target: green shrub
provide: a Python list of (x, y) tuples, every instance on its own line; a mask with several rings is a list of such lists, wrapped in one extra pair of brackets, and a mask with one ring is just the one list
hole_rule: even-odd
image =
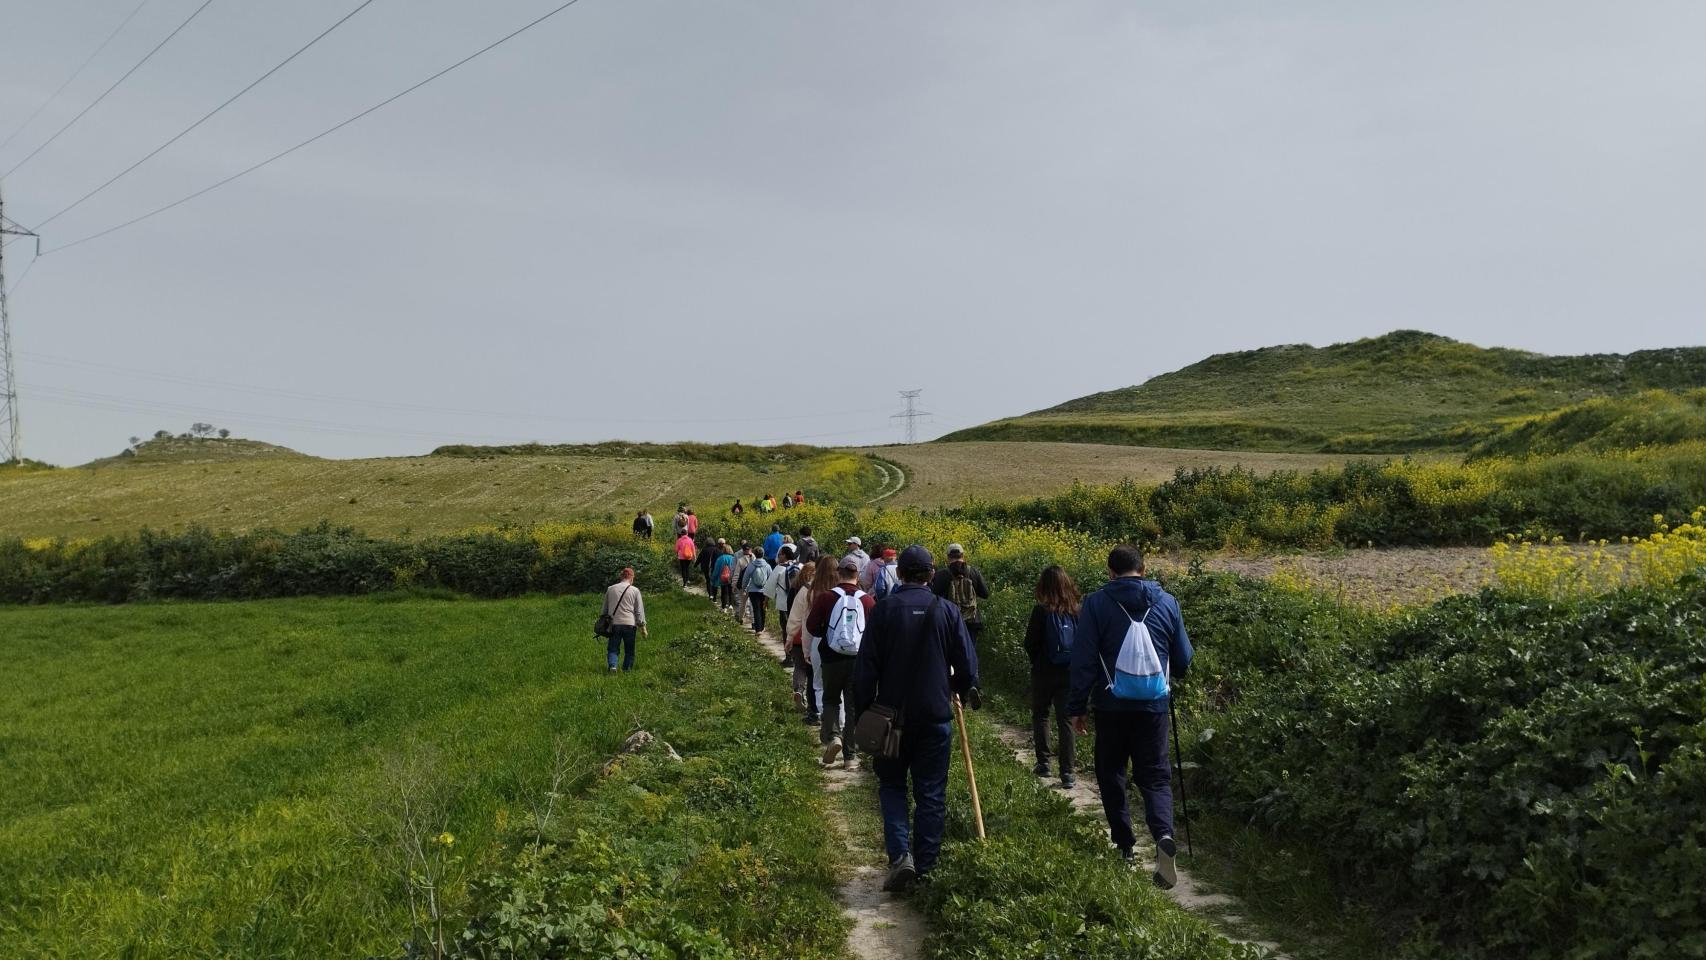
[(1706, 445), (1693, 443), (1670, 447), (1608, 453), (1579, 453), (1519, 460), (1481, 460), (1462, 464), (1403, 461), (1352, 461), (1342, 467), (1262, 475), (1243, 468), (1180, 469), (1168, 482), (1149, 489), (1132, 483), (1093, 487), (1079, 485), (1060, 495), (1010, 504), (974, 503), (950, 512), (954, 517), (983, 524), (1033, 524), (1062, 526), (1108, 540), (1125, 539), (1207, 549), (1319, 549), (1332, 546), (1483, 545), (1506, 534), (1557, 534), (1573, 539), (1613, 538), (1644, 533), (1656, 513), (1676, 522), (1706, 498)]
[(665, 583), (666, 559), (618, 526), (555, 526), (526, 531), (483, 531), (412, 541), (371, 538), (351, 529), (322, 525), (289, 534), (277, 532), (217, 533), (196, 527), (182, 533), (141, 532), (133, 536), (109, 537), (87, 542), (0, 540), (0, 603), (93, 602), (115, 603), (156, 599), (241, 599), (317, 595), (354, 595), (401, 588), (436, 587), (478, 597), (510, 597), (532, 592), (562, 593), (600, 590), (614, 581), (622, 567), (634, 566), (640, 586), (653, 589)]
[(1322, 851), (1344, 884), (1395, 912), (1419, 913), (1421, 955), (1545, 959), (1706, 956), (1706, 824), (1699, 805), (1706, 789), (1706, 586), (1697, 574), (1669, 588), (1633, 590), (1567, 602), (1492, 593), (1459, 597), (1392, 620), (1338, 610), (1324, 601), (1226, 577), (1198, 578), (1179, 588), (1203, 655), (1192, 721), (1214, 731), (1196, 747), (1205, 789), (1196, 795), (1222, 813)]

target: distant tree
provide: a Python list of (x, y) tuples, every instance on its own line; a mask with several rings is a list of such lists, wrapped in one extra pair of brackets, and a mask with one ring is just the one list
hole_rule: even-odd
[(170, 439), (172, 435), (168, 430), (157, 430), (153, 436), (153, 439), (158, 440), (163, 440)]
[(203, 438), (211, 435), (214, 431), (213, 425), (205, 422), (197, 422), (192, 424), (190, 430), (190, 434), (198, 438)]
[(131, 436), (129, 439), (129, 446), (132, 448), (139, 446), (142, 442), (141, 438), (137, 436)]
[(217, 432), (217, 436), (221, 439), (226, 439), (230, 437), (231, 431), (225, 428), (220, 428)]

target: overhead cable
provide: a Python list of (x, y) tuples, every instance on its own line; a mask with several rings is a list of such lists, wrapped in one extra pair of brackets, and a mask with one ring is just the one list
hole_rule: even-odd
[(8, 177), (31, 160), (73, 126), (145, 64), (160, 50), (200, 15), (215, 0), (204, 0), (192, 13), (130, 69), (51, 136), (3, 174), (0, 174), (0, 178)]
[(84, 244), (137, 224), (202, 196), (261, 169), (354, 123), (425, 86), (563, 12), (580, 0), (568, 0), (532, 21), (418, 82), (323, 131), (287, 149), (208, 186), (146, 213), (93, 234), (44, 250), (44, 255)]
[(340, 27), (375, 1), (363, 0), (358, 5), (322, 31), (312, 39), (212, 110), (80, 198), (40, 222), (46, 225), (81, 205), (101, 192), (180, 140), (245, 95)]
[(67, 79), (0, 143), (0, 150), (4, 149), (68, 88), (125, 28), (152, 0), (141, 0), (119, 24), (71, 74)]
[(616, 423), (636, 425), (686, 425), (752, 423), (805, 420), (818, 420), (836, 417), (865, 415), (877, 411), (872, 409), (751, 417), (709, 418), (632, 418), (601, 416), (575, 417), (547, 414), (506, 412), (446, 407), (306, 392), (156, 372), (29, 351), (20, 351), (19, 355), (39, 364), (87, 368), (120, 375), (188, 386), (197, 386), (261, 396), (343, 405), (353, 405), (400, 412), (441, 414), (499, 419), (567, 423)]

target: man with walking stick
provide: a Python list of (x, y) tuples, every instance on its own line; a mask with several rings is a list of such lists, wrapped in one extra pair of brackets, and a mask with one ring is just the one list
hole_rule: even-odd
[(1108, 560), (1109, 583), (1084, 599), (1073, 650), (1068, 708), (1076, 734), (1088, 732), (1088, 708), (1093, 702), (1096, 713), (1095, 771), (1112, 839), (1127, 862), (1136, 865), (1135, 842), (1128, 805), (1128, 769), (1143, 799), (1148, 829), (1157, 849), (1154, 882), (1165, 890), (1177, 883), (1176, 852), (1168, 742), (1172, 678), (1184, 677), (1193, 653), (1176, 598), (1144, 578), (1144, 559), (1138, 547), (1124, 544), (1111, 551)]
[[(861, 750), (873, 759), (890, 868), (883, 890), (902, 892), (931, 870), (941, 849), (946, 813), (946, 795), (956, 694), (975, 710), (981, 705), (976, 650), (957, 608), (931, 592), (928, 585), (934, 572), (933, 558), (925, 548), (914, 544), (900, 553), (897, 567), (902, 584), (874, 606), (860, 644), (854, 668), (853, 695)], [(908, 778), (917, 810), (909, 810)]]

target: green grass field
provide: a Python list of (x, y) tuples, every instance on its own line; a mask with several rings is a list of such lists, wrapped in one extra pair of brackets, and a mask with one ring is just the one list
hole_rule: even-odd
[[(407, 890), (393, 862), (403, 848), (383, 835), (405, 792), (420, 805), (439, 798), (455, 849), (441, 889), (453, 916), (484, 909), (470, 881), (508, 867), (530, 811), (542, 805), (553, 769), (569, 771), (555, 824), (544, 835), (570, 845), (583, 828), (631, 852), (655, 841), (654, 868), (678, 860), (686, 877), (705, 850), (754, 850), (774, 883), (766, 894), (798, 908), (798, 917), (753, 916), (735, 939), (753, 956), (834, 956), (842, 936), (831, 898), (831, 857), (805, 833), (736, 818), (672, 793), (670, 763), (629, 780), (596, 772), (631, 730), (644, 726), (677, 746), (711, 780), (734, 742), (764, 748), (747, 761), (771, 771), (767, 795), (751, 800), (757, 820), (772, 818), (772, 803), (808, 813), (817, 801), (814, 772), (785, 766), (799, 726), (779, 720), (785, 690), (743, 639), (692, 603), (673, 595), (647, 598), (653, 627), (634, 674), (606, 675), (601, 641), (589, 635), (597, 597), (486, 602), (390, 597), (232, 603), (0, 609), (9, 667), (0, 680), (0, 955), (23, 957), (353, 957), (395, 953), (410, 931)], [(718, 908), (686, 891), (664, 890), (689, 918), (710, 929)], [(648, 794), (662, 820), (625, 812), (636, 791)], [(707, 647), (703, 634), (720, 629), (728, 641)]]
[(861, 502), (882, 485), (882, 471), (858, 454), (821, 451), (806, 458), (764, 462), (696, 461), (670, 458), (564, 455), (431, 456), (328, 461), (258, 444), (210, 440), (177, 444), (164, 453), (104, 460), (84, 467), (50, 470), (0, 470), (0, 533), (32, 537), (88, 537), (152, 527), (172, 530), (198, 524), (216, 529), (299, 528), (325, 520), (383, 535), (449, 533), (485, 525), (525, 525), (573, 519), (631, 519), (637, 510), (648, 507), (665, 529), (678, 503), (686, 500), (705, 516), (722, 514), (736, 500), (801, 488), (818, 497)]

